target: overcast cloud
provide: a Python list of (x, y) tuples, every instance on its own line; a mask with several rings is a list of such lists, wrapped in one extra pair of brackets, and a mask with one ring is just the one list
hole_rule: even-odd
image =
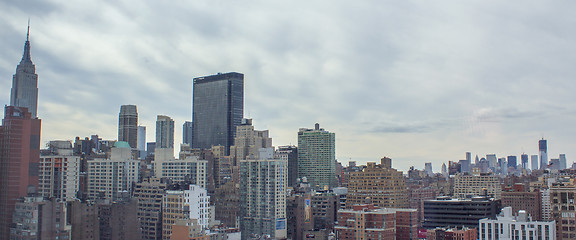
[(154, 124), (158, 113), (170, 116), (176, 120), (176, 145), (181, 142), (181, 124), (191, 118), (192, 78), (232, 71), (245, 73), (245, 117), (253, 118), (256, 128), (270, 130), (274, 145), (296, 144), (298, 127), (312, 128), (317, 121), (325, 129), (336, 133), (336, 153), (339, 161), (378, 161), (383, 156), (392, 157), (394, 167), (404, 170), (413, 165), (422, 170), (425, 162), (432, 162), (437, 171), (443, 162), (463, 160), (465, 151), (480, 155), (495, 153), (500, 157), (510, 155), (537, 154), (537, 141), (543, 137), (549, 140), (549, 158), (566, 152), (569, 166), (576, 158), (576, 80), (576, 15), (576, 1), (312, 1), (297, 3), (293, 1), (136, 1), (132, 0), (110, 1), (30, 1), (0, 0), (0, 103), (8, 104), (12, 77), (20, 60), (25, 39), (27, 19), (31, 19), (30, 41), (39, 79), (39, 117), (43, 120), (42, 141), (69, 139), (97, 134), (106, 139), (116, 139), (119, 105), (134, 104), (138, 106), (140, 124), (147, 126), (148, 141), (154, 141)]

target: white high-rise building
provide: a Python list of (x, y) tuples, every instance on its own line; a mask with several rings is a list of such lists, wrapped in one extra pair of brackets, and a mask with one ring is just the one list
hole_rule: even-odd
[(38, 191), (41, 196), (49, 198), (56, 198), (65, 201), (76, 199), (76, 195), (79, 189), (80, 160), (80, 156), (74, 156), (71, 142), (67, 141), (51, 141), (49, 144), (49, 149), (41, 154), (39, 165), (39, 176)]
[(183, 182), (187, 180), (191, 181), (190, 183), (201, 187), (206, 188), (206, 181), (208, 160), (200, 160), (198, 156), (188, 156), (184, 159), (174, 159), (166, 161), (154, 161), (154, 165), (155, 175), (158, 178), (168, 178), (175, 182)]
[(240, 227), (242, 234), (242, 239), (248, 239), (252, 233), (260, 236), (269, 235), (273, 238), (278, 239), (287, 238), (286, 215), (286, 198), (287, 176), (287, 161), (273, 158), (274, 152), (274, 148), (264, 148), (259, 151), (259, 155), (257, 159), (246, 159), (240, 161), (240, 197), (241, 201), (240, 212)]
[(101, 197), (112, 200), (118, 200), (123, 198), (129, 196), (132, 191), (132, 184), (138, 182), (140, 161), (133, 158), (129, 144), (126, 142), (121, 141), (115, 143), (111, 151), (110, 159), (96, 158), (87, 162), (88, 192), (88, 199), (96, 199)]
[(512, 207), (505, 207), (497, 217), (497, 219), (491, 219), (487, 218), (479, 220), (479, 229), (478, 234), (480, 240), (486, 240), (497, 239), (502, 240), (525, 239), (534, 239), (551, 240), (556, 239), (556, 225), (555, 221), (541, 222), (531, 220), (525, 210), (520, 210), (517, 216), (512, 215)]
[(195, 219), (202, 230), (208, 230), (210, 223), (210, 198), (207, 193), (206, 189), (200, 187), (196, 185), (189, 185), (188, 189), (182, 190), (167, 190), (162, 200), (163, 216), (163, 239), (169, 239), (172, 232), (172, 226), (180, 220), (190, 220)]

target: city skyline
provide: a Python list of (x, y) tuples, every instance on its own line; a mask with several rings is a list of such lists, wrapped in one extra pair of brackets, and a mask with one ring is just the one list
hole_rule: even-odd
[[(121, 105), (133, 104), (138, 107), (140, 124), (148, 127), (147, 139), (154, 139), (155, 115), (173, 116), (176, 127), (191, 119), (192, 78), (224, 72), (241, 72), (245, 74), (245, 117), (256, 119), (256, 129), (269, 129), (275, 146), (297, 144), (297, 129), (318, 123), (336, 134), (336, 159), (346, 164), (350, 160), (365, 164), (387, 156), (394, 160), (394, 168), (405, 171), (410, 165), (423, 170), (425, 162), (432, 162), (433, 170), (438, 173), (442, 162), (463, 160), (465, 152), (481, 155), (493, 153), (500, 157), (538, 154), (537, 141), (542, 138), (548, 140), (548, 158), (557, 158), (558, 154), (565, 152), (569, 167), (576, 157), (574, 131), (571, 127), (576, 109), (573, 93), (576, 83), (570, 79), (576, 75), (570, 64), (576, 53), (571, 40), (576, 39), (576, 30), (572, 29), (569, 19), (572, 2), (515, 4), (498, 2), (454, 3), (445, 1), (430, 3), (356, 3), (352, 5), (313, 3), (306, 6), (262, 2), (244, 3), (185, 3), (141, 5), (124, 2), (116, 6), (96, 1), (81, 4), (55, 1), (35, 4), (12, 2), (0, 2), (0, 36), (5, 39), (0, 60), (0, 88), (0, 102), (9, 105), (11, 78), (21, 57), (26, 34), (27, 19), (31, 18), (30, 41), (40, 90), (38, 116), (43, 119), (42, 146), (51, 140), (66, 140), (97, 134), (106, 139), (116, 139), (118, 110)], [(176, 152), (182, 139), (180, 128), (175, 128)]]

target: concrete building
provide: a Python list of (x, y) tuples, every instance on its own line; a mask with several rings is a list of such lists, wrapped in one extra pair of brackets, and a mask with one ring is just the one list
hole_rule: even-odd
[(158, 115), (156, 123), (156, 146), (155, 144), (156, 149), (160, 148), (164, 148), (173, 149), (174, 147), (174, 120), (167, 116), (162, 115)]
[(348, 190), (346, 204), (346, 208), (350, 208), (354, 205), (360, 204), (364, 204), (367, 197), (369, 197), (372, 203), (377, 207), (398, 208), (406, 208), (409, 206), (408, 195), (408, 190), (402, 172), (391, 167), (391, 159), (385, 157), (381, 159), (381, 164), (377, 164), (373, 162), (368, 162), (366, 167), (362, 171), (350, 173), (350, 179), (348, 185)]
[(515, 212), (522, 210), (526, 211), (535, 221), (542, 221), (542, 215), (541, 211), (542, 207), (542, 203), (541, 192), (538, 190), (530, 192), (524, 190), (518, 191), (512, 191), (502, 191), (502, 207), (512, 207), (512, 211)]
[(519, 211), (517, 216), (512, 215), (513, 211), (511, 207), (505, 207), (496, 218), (487, 218), (479, 220), (479, 229), (478, 231), (480, 240), (498, 239), (501, 240), (524, 239), (536, 239), (549, 240), (556, 239), (556, 225), (554, 221), (544, 222), (533, 221), (525, 211), (521, 210)]
[(116, 142), (111, 150), (110, 159), (97, 158), (92, 160), (87, 161), (87, 168), (88, 198), (92, 200), (102, 198), (113, 200), (113, 201), (122, 199), (130, 195), (134, 183), (138, 182), (139, 176), (140, 161), (133, 158), (130, 147), (127, 142)]
[(136, 201), (113, 201), (107, 200), (102, 200), (82, 202), (78, 201), (68, 202), (68, 214), (72, 228), (72, 237), (69, 239), (96, 240), (137, 239), (143, 239), (141, 235), (140, 226), (137, 215), (138, 210)]
[(131, 148), (137, 149), (138, 145), (138, 116), (137, 109), (136, 105), (122, 105), (120, 109), (119, 115), (118, 132), (118, 141), (123, 141), (128, 142)]
[(463, 226), (471, 228), (476, 228), (480, 219), (491, 217), (492, 218), (496, 216), (500, 211), (501, 207), (501, 201), (492, 198), (478, 197), (470, 199), (453, 199), (446, 197), (438, 197), (436, 200), (424, 200), (424, 220), (423, 227), (430, 229), (438, 227), (446, 227)]
[(361, 205), (356, 205), (351, 209), (338, 210), (338, 225), (335, 226), (336, 239), (344, 240), (349, 239), (395, 239), (400, 240), (417, 239), (417, 214), (415, 209), (378, 208), (371, 204), (365, 204)]
[(80, 156), (74, 155), (71, 142), (67, 141), (49, 141), (49, 149), (42, 151), (39, 166), (39, 178), (38, 193), (42, 196), (48, 198), (54, 198), (66, 201), (72, 200), (77, 198), (77, 194), (80, 188), (80, 175), (81, 169)]
[(207, 188), (207, 170), (208, 160), (200, 160), (198, 156), (189, 156), (184, 159), (175, 159), (163, 161), (158, 158), (154, 162), (155, 176), (158, 178), (167, 178), (175, 182), (183, 182), (187, 181), (191, 184), (197, 185), (203, 188)]
[(571, 182), (565, 183), (558, 183), (554, 184), (549, 188), (550, 192), (550, 198), (552, 214), (552, 220), (555, 220), (557, 224), (556, 227), (556, 239), (561, 240), (576, 239), (576, 184), (574, 184), (574, 180), (572, 177)]
[(66, 210), (66, 203), (58, 199), (46, 200), (42, 197), (25, 197), (20, 199), (15, 205), (12, 223), (10, 230), (10, 239), (27, 240), (40, 240), (63, 239), (71, 239), (71, 225), (68, 224)]
[(320, 128), (317, 122), (314, 129), (300, 128), (298, 134), (298, 174), (299, 178), (306, 177), (312, 186), (317, 189), (323, 189), (325, 185), (330, 188), (337, 187), (335, 151), (335, 134)]
[(240, 125), (243, 117), (244, 89), (244, 75), (240, 73), (232, 72), (221, 74), (194, 78), (193, 83), (193, 106), (192, 110), (193, 134), (193, 148), (209, 149), (213, 146), (225, 146), (225, 155), (228, 155), (230, 146), (234, 144), (234, 139), (236, 127)]
[(537, 170), (539, 169), (538, 164), (539, 160), (538, 159), (538, 155), (532, 155), (530, 156), (531, 158), (531, 170)]
[(495, 175), (491, 174), (456, 174), (454, 181), (454, 197), (459, 198), (469, 198), (475, 196), (483, 196), (487, 193), (488, 195), (497, 199), (501, 199), (501, 187), (499, 178)]
[(268, 130), (255, 130), (252, 124), (252, 119), (242, 119), (242, 122), (236, 129), (234, 141), (234, 145), (230, 147), (230, 156), (234, 158), (236, 166), (238, 161), (251, 158), (253, 159), (258, 157), (259, 150), (263, 148), (272, 148), (272, 140), (269, 136)]
[(333, 230), (334, 225), (337, 220), (337, 212), (339, 208), (339, 196), (331, 191), (315, 191), (311, 196), (312, 206), (312, 217), (314, 220), (314, 229), (322, 229)]
[(187, 189), (175, 190), (167, 190), (163, 197), (162, 204), (163, 213), (162, 222), (162, 238), (166, 240), (172, 239), (172, 227), (179, 222), (183, 220), (186, 221), (195, 219), (198, 226), (199, 226), (202, 232), (208, 229), (210, 221), (210, 198), (207, 193), (206, 189), (200, 187), (195, 185), (188, 185)]
[(314, 219), (312, 213), (312, 198), (311, 194), (295, 194), (287, 197), (287, 236), (289, 239), (298, 240), (306, 239), (304, 232), (309, 231), (314, 229)]
[(418, 210), (417, 220), (420, 227), (424, 218), (424, 200), (432, 200), (436, 198), (437, 193), (435, 189), (431, 187), (424, 187), (420, 186), (418, 187), (414, 186), (409, 188), (409, 208)]
[(233, 182), (228, 182), (216, 189), (214, 197), (215, 215), (215, 219), (221, 222), (225, 226), (231, 228), (239, 228), (239, 208), (236, 206), (240, 206), (239, 186)]
[(242, 239), (248, 239), (256, 235), (262, 236), (269, 235), (273, 238), (287, 238), (286, 215), (286, 199), (287, 177), (287, 161), (273, 158), (274, 151), (271, 147), (259, 150), (258, 158), (254, 159), (250, 159), (240, 160), (240, 229), (242, 233)]
[(428, 176), (433, 176), (434, 174), (432, 168), (432, 163), (430, 162), (426, 163), (425, 164), (425, 171)]
[(149, 178), (142, 181), (144, 182), (136, 183), (134, 190), (133, 198), (137, 201), (138, 205), (137, 213), (143, 240), (162, 240), (162, 200), (168, 184), (157, 178)]

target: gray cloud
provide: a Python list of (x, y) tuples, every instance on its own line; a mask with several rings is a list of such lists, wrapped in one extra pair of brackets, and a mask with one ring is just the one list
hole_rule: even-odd
[[(269, 1), (204, 1), (140, 2), (128, 0), (75, 2), (53, 0), (36, 2), (0, 1), (0, 37), (2, 41), (0, 63), (0, 98), (7, 104), (12, 75), (21, 55), (28, 16), (32, 21), (32, 54), (40, 79), (40, 114), (43, 119), (43, 140), (64, 139), (96, 133), (111, 139), (116, 137), (117, 115), (121, 104), (137, 104), (141, 123), (148, 126), (148, 139), (153, 139), (155, 115), (162, 114), (172, 116), (178, 125), (191, 118), (191, 78), (220, 72), (237, 71), (245, 73), (245, 113), (254, 119), (257, 128), (269, 128), (276, 144), (295, 143), (298, 127), (312, 127), (316, 121), (337, 134), (337, 155), (344, 159), (376, 160), (385, 155), (402, 160), (414, 160), (414, 164), (432, 160), (438, 168), (441, 161), (458, 160), (465, 151), (514, 154), (524, 147), (528, 153), (537, 151), (534, 142), (543, 135), (554, 140), (555, 150), (573, 156), (574, 132), (567, 125), (575, 109), (576, 71), (572, 66), (576, 56), (574, 20), (570, 11), (576, 4), (568, 0), (552, 3), (524, 2), (521, 8), (515, 2), (487, 1), (460, 2), (456, 1), (423, 2), (415, 1), (370, 1), (343, 3), (320, 1), (303, 4)], [(177, 128), (176, 139), (180, 141), (181, 129)]]

